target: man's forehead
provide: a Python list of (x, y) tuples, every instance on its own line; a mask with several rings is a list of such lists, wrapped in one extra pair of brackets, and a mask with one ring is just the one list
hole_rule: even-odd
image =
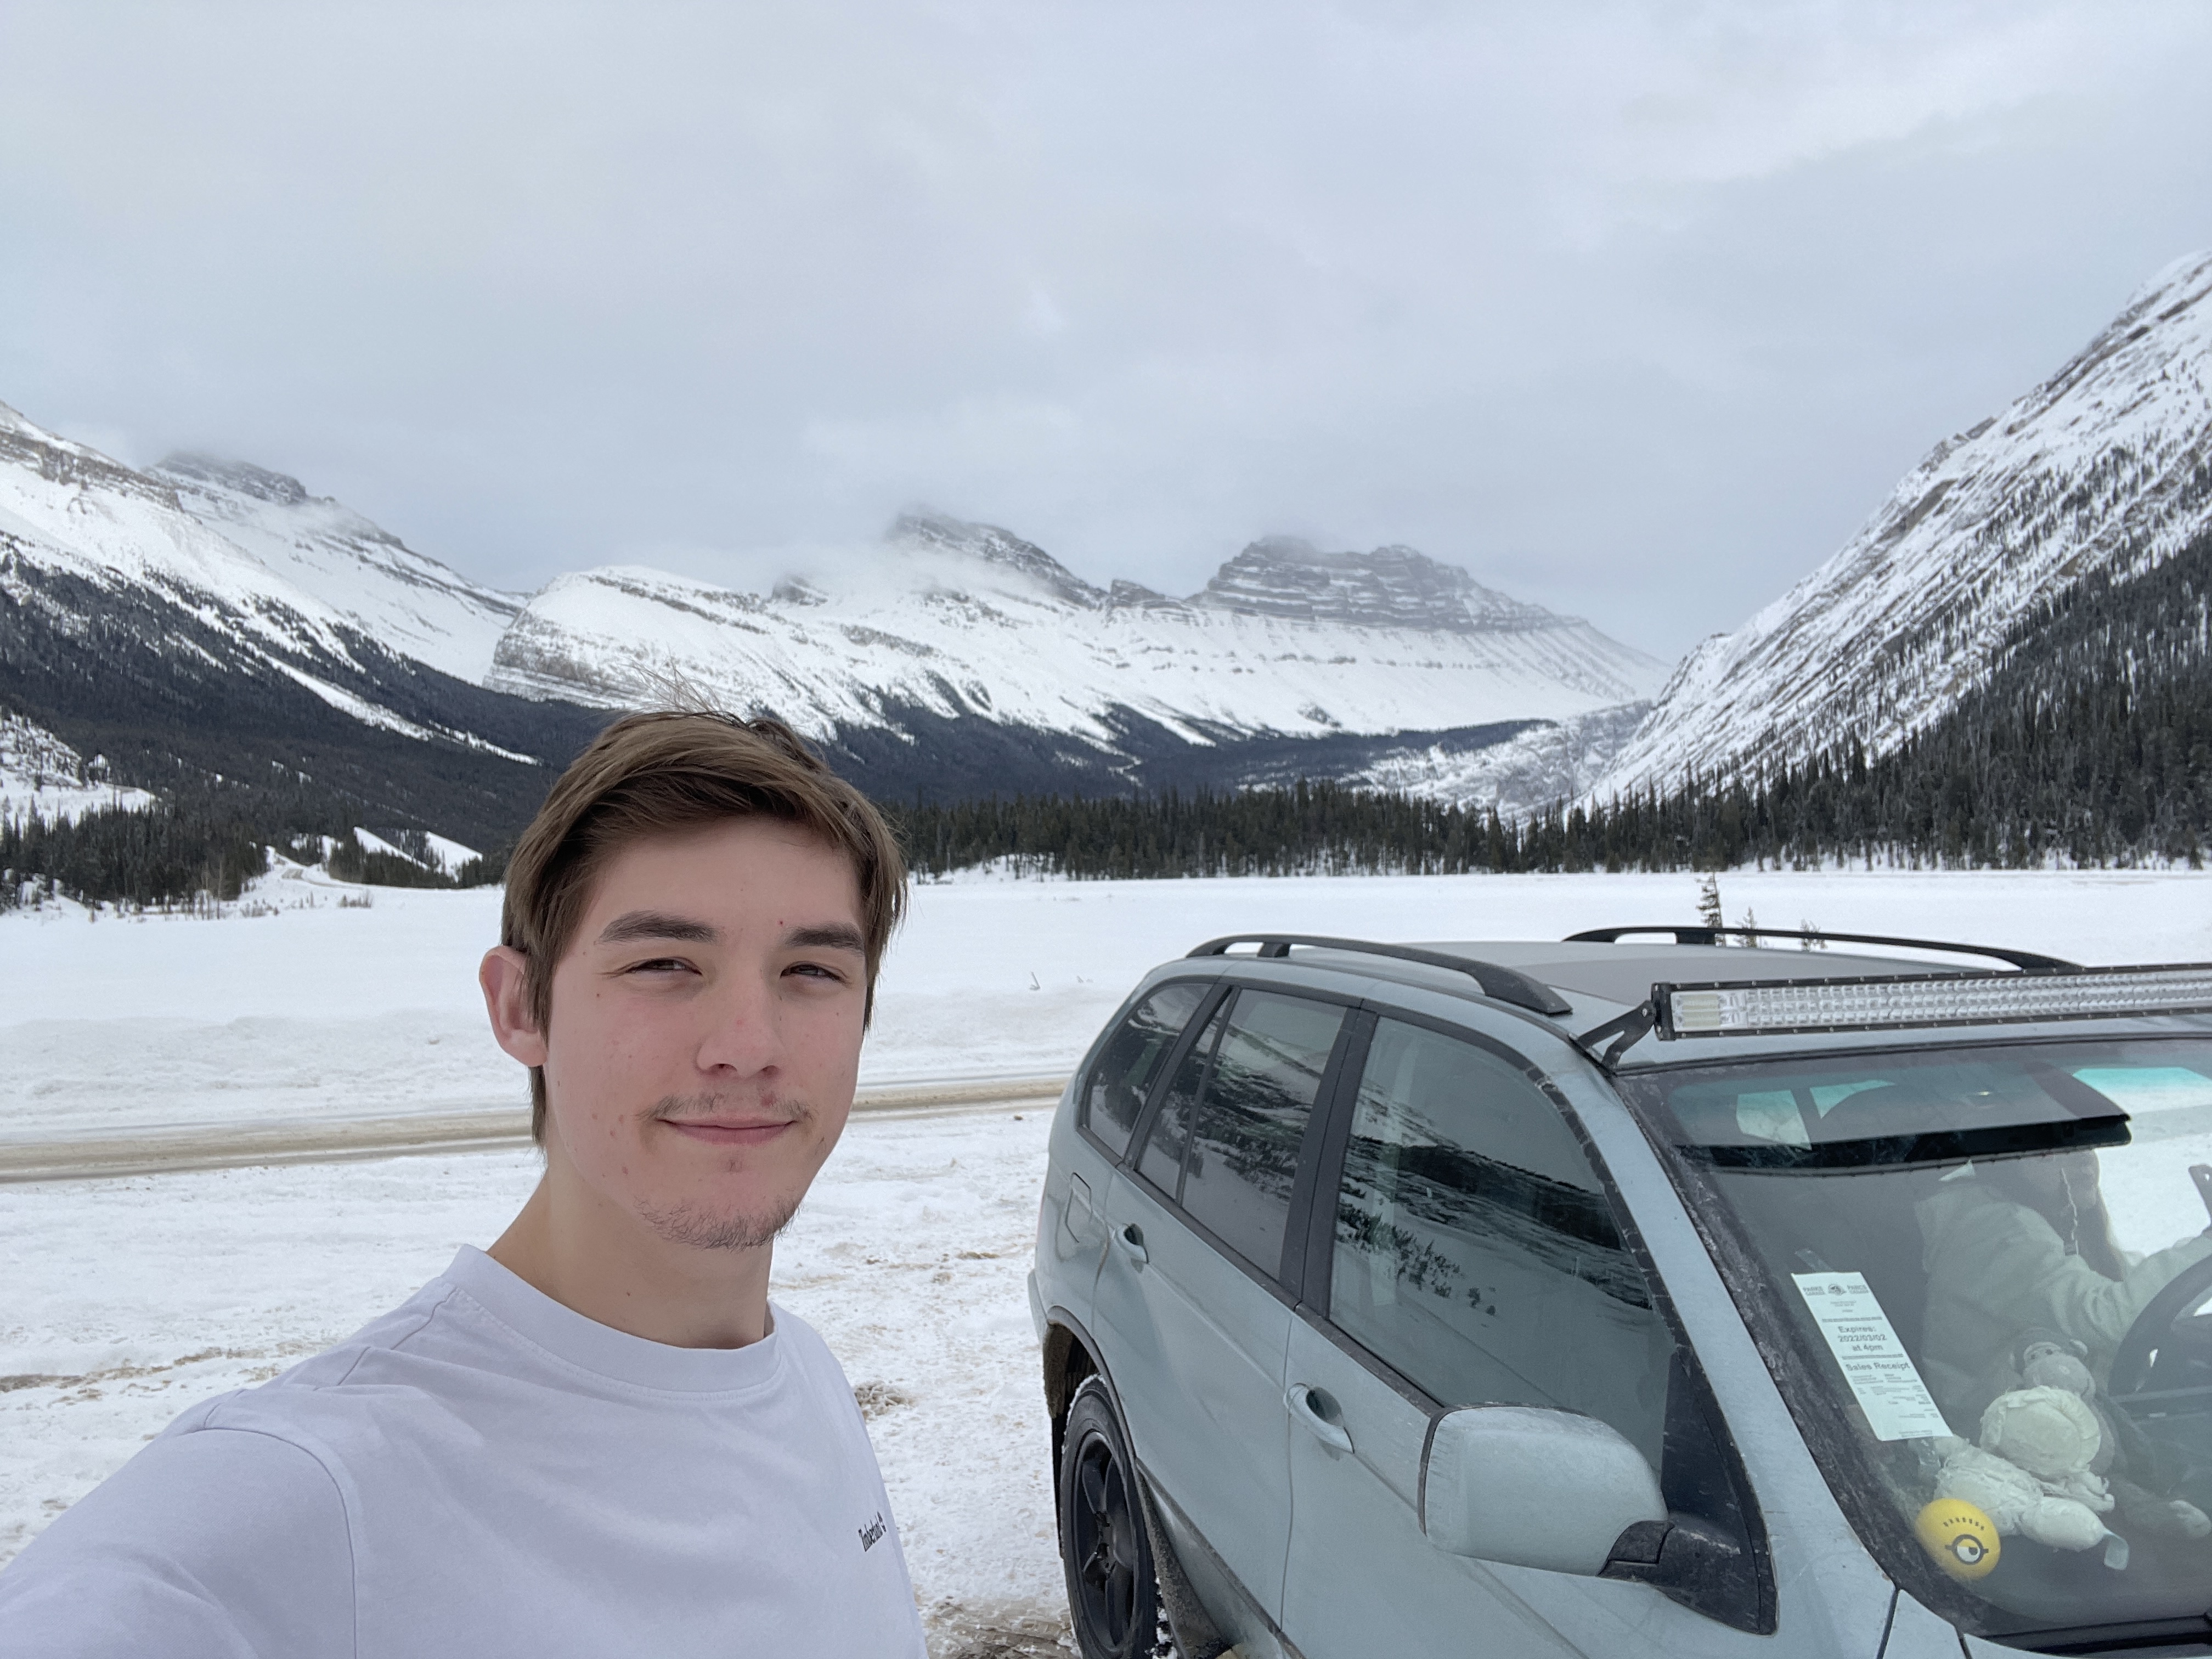
[[(609, 855), (590, 881), (583, 916), (585, 935), (596, 937), (616, 921), (647, 915), (714, 930), (732, 909), (756, 913), (764, 903), (781, 909), (793, 925), (822, 923), (843, 918), (801, 913), (832, 903), (857, 920), (861, 908), (857, 870), (847, 850), (803, 824), (759, 816), (638, 837)], [(793, 878), (805, 884), (810, 874), (834, 890), (836, 894), (793, 887)], [(687, 936), (682, 927), (660, 937)], [(642, 936), (633, 926), (626, 936)]]

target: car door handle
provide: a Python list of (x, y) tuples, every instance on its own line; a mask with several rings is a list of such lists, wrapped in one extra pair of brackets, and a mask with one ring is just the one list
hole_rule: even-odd
[(1291, 1384), (1285, 1397), (1293, 1419), (1325, 1444), (1339, 1451), (1350, 1452), (1353, 1443), (1346, 1430), (1323, 1413), (1323, 1401), (1334, 1407), (1326, 1395), (1304, 1383)]
[(1115, 1247), (1135, 1265), (1141, 1266), (1148, 1262), (1149, 1258), (1140, 1227), (1133, 1223), (1125, 1225), (1113, 1235)]

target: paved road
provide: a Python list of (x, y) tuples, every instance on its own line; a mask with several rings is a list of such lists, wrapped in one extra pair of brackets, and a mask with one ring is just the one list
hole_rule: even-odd
[[(443, 1112), (350, 1119), (176, 1127), (71, 1141), (0, 1142), (0, 1183), (86, 1179), (270, 1164), (329, 1162), (521, 1147), (530, 1145), (528, 1109), (507, 1104)], [(1057, 1100), (1066, 1079), (1056, 1076), (935, 1082), (863, 1089), (855, 1100), (855, 1113), (920, 1115), (1033, 1106), (1046, 1110)]]

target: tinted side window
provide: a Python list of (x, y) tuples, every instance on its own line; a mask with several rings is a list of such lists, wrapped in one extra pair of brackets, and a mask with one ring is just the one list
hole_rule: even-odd
[(1182, 1202), (1187, 1211), (1251, 1263), (1272, 1274), (1279, 1264), (1300, 1150), (1328, 1061), (1345, 1017), (1343, 1007), (1296, 997), (1246, 991), (1239, 992), (1200, 1105), (1184, 1173)]
[(1504, 1402), (1573, 1409), (1611, 1423), (1659, 1466), (1673, 1342), (1581, 1146), (1549, 1099), (1516, 1068), (1479, 1046), (1387, 1018), (1377, 1023), (1358, 1096), (1336, 1213), (1329, 1309), (1336, 1326), (1447, 1406)]
[(1084, 1099), (1084, 1123), (1115, 1153), (1124, 1151), (1158, 1067), (1204, 997), (1207, 986), (1184, 981), (1162, 987), (1138, 1006), (1109, 1041), (1090, 1074)]
[(1170, 1084), (1139, 1163), (1141, 1172), (1253, 1265), (1272, 1273), (1278, 1267), (1302, 1142), (1345, 1014), (1342, 1007), (1298, 996), (1240, 989), (1216, 1016)]
[(1139, 1164), (1139, 1172), (1173, 1199), (1180, 1196), (1181, 1173), (1197, 1102), (1213, 1064), (1214, 1059), (1235, 996), (1224, 1000), (1179, 1066), (1147, 1136)]

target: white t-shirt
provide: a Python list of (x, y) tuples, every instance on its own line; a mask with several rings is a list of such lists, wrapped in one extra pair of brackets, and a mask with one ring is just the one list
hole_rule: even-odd
[(665, 1346), (601, 1326), (541, 1294), (479, 1251), (465, 1247), (442, 1277), (347, 1341), (264, 1385), (198, 1405), (50, 1528), (0, 1575), (0, 1656), (7, 1659), (423, 1659), (428, 1656), (882, 1656), (919, 1659), (925, 1650), (909, 1582), (875, 1457), (842, 1370), (812, 1329), (781, 1310), (763, 1340), (734, 1351)]

